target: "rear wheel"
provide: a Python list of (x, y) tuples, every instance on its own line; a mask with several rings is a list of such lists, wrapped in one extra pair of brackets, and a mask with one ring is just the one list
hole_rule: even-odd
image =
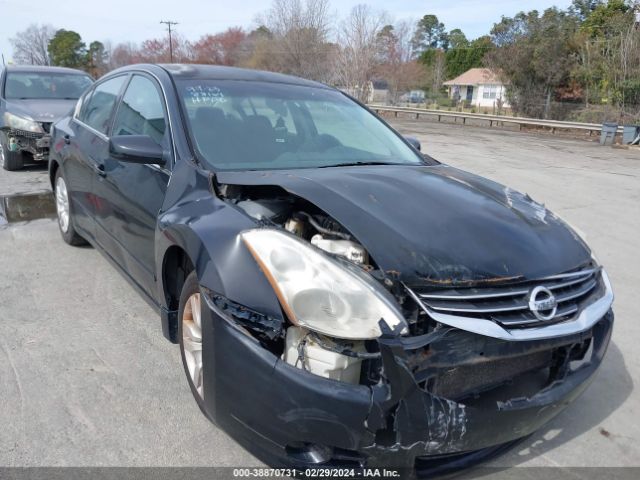
[(24, 158), (22, 152), (16, 151), (10, 151), (8, 145), (5, 134), (0, 132), (0, 163), (5, 170), (9, 171), (13, 171), (22, 169), (24, 165)]
[(186, 279), (180, 296), (178, 316), (179, 320), (178, 329), (178, 335), (183, 365), (191, 391), (200, 409), (208, 416), (204, 408), (204, 387), (202, 317), (202, 302), (198, 279), (195, 271), (192, 271)]
[(68, 193), (66, 182), (62, 173), (62, 169), (58, 168), (55, 177), (54, 192), (59, 229), (63, 239), (67, 244), (76, 246), (86, 244), (86, 240), (75, 231), (74, 219)]

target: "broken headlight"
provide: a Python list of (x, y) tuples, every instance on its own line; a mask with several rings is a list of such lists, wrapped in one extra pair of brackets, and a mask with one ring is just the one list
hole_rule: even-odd
[(26, 118), (13, 114), (9, 112), (4, 112), (4, 123), (10, 128), (18, 130), (22, 130), (37, 133), (44, 133), (41, 125), (37, 122), (30, 119)]
[(258, 229), (242, 232), (241, 237), (263, 271), (273, 288), (290, 320), (296, 325), (333, 337), (347, 339), (371, 339), (379, 337), (381, 333), (378, 323), (382, 319), (392, 328), (402, 324), (406, 329), (406, 323), (400, 311), (394, 305), (394, 299), (379, 283), (358, 268), (329, 257), (302, 240), (286, 233), (271, 229)]

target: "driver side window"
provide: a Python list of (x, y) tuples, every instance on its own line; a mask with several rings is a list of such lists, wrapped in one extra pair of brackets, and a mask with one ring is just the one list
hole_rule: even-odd
[(162, 98), (153, 81), (146, 77), (138, 75), (134, 75), (130, 82), (118, 108), (112, 132), (113, 135), (147, 135), (163, 147), (168, 147), (167, 130), (167, 123)]
[(118, 96), (127, 77), (123, 75), (108, 80), (98, 85), (87, 98), (86, 103), (82, 106), (79, 117), (80, 121), (101, 133), (106, 134)]

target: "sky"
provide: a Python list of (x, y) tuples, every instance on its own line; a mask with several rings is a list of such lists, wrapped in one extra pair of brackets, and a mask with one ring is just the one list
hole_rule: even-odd
[[(93, 0), (0, 0), (0, 51), (8, 61), (12, 55), (12, 48), (9, 39), (32, 23), (46, 24), (78, 32), (87, 46), (91, 41), (98, 40), (104, 42), (109, 40), (114, 44), (127, 41), (140, 42), (146, 39), (165, 35), (165, 26), (160, 24), (161, 20), (177, 21), (176, 31), (192, 41), (207, 33), (216, 33), (234, 25), (250, 29), (256, 26), (256, 15), (268, 8), (270, 1), (246, 0), (110, 0), (97, 2)], [(404, 0), (330, 0), (332, 12), (337, 20), (346, 16), (354, 5), (365, 3), (377, 10), (386, 10), (394, 20), (417, 20), (426, 14), (436, 14), (448, 29), (461, 28), (470, 39), (488, 33), (494, 23), (500, 20), (501, 16), (512, 16), (522, 10), (545, 9), (554, 5), (564, 9), (570, 4), (570, 0)]]

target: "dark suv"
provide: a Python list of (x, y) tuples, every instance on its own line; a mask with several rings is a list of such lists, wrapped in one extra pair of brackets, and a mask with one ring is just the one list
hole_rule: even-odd
[(77, 100), (87, 87), (93, 83), (91, 77), (84, 72), (68, 68), (35, 66), (9, 66), (4, 68), (0, 76), (0, 162), (5, 170), (20, 170), (26, 161), (44, 161), (48, 160), (49, 142), (49, 128), (54, 121), (66, 114), (75, 106)]

